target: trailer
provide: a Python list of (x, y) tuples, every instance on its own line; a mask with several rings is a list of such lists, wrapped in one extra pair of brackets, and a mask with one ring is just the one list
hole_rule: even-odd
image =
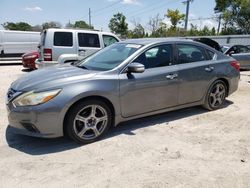
[(23, 54), (32, 51), (37, 51), (39, 42), (40, 40), (40, 32), (19, 31), (0, 30), (0, 57), (19, 57)]

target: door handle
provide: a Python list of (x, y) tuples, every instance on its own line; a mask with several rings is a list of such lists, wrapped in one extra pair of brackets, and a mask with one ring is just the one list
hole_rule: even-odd
[(178, 77), (178, 74), (170, 74), (165, 77), (168, 79), (173, 80), (173, 79)]
[(214, 69), (214, 67), (206, 67), (205, 70), (207, 72), (212, 72)]
[(87, 50), (81, 49), (77, 50), (80, 52), (85, 52)]

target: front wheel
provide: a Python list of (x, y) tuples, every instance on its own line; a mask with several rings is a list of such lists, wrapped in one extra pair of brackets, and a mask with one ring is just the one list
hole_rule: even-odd
[(226, 84), (223, 81), (219, 80), (214, 82), (208, 91), (208, 92), (206, 96), (206, 100), (204, 105), (203, 105), (206, 109), (211, 110), (215, 110), (221, 108), (225, 101), (225, 100), (227, 93), (227, 88)]
[(111, 125), (112, 114), (108, 106), (104, 102), (95, 100), (91, 100), (87, 101), (81, 102), (75, 105), (69, 112), (66, 118), (66, 131), (70, 138), (71, 138), (78, 143), (83, 144), (89, 143), (97, 140), (107, 132)]

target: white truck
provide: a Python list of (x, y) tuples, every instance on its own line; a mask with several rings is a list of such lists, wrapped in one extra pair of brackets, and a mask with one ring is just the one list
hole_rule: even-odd
[(94, 53), (99, 50), (116, 42), (119, 42), (120, 40), (118, 37), (111, 33), (98, 31), (94, 30), (72, 29), (67, 29), (49, 28), (51, 29), (44, 30), (41, 35), (41, 40), (39, 46), (39, 52), (40, 56), (38, 60), (36, 60), (36, 67), (39, 68), (57, 64), (58, 63), (65, 63), (79, 60)]
[(0, 55), (1, 57), (5, 57), (12, 56), (10, 57), (16, 56), (16, 57), (20, 56), (25, 53), (32, 51), (37, 50), (38, 45), (40, 40), (40, 32), (17, 31), (2, 30), (0, 30)]

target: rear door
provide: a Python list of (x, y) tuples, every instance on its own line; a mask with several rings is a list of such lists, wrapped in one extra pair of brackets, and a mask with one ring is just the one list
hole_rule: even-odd
[[(206, 49), (197, 45), (192, 44), (188, 43), (177, 43), (176, 46), (177, 58), (178, 66), (177, 64), (178, 70), (178, 77), (180, 85), (179, 86), (179, 97), (178, 102), (180, 105), (190, 103), (196, 102), (201, 100), (206, 92), (208, 85), (215, 76), (215, 63), (213, 55), (209, 55), (206, 50)], [(210, 53), (213, 54), (212, 50)]]
[(77, 49), (78, 47), (78, 52), (77, 52), (79, 56), (84, 56), (82, 57), (88, 56), (92, 54), (101, 49), (101, 45), (99, 35), (96, 33), (92, 33), (78, 32), (77, 35), (77, 40), (78, 44)]
[[(74, 33), (70, 31), (55, 31), (54, 34), (53, 41), (52, 58), (53, 61), (57, 61), (59, 56), (63, 54), (74, 54), (76, 53), (76, 49), (74, 43)], [(48, 37), (45, 39), (48, 40)]]

